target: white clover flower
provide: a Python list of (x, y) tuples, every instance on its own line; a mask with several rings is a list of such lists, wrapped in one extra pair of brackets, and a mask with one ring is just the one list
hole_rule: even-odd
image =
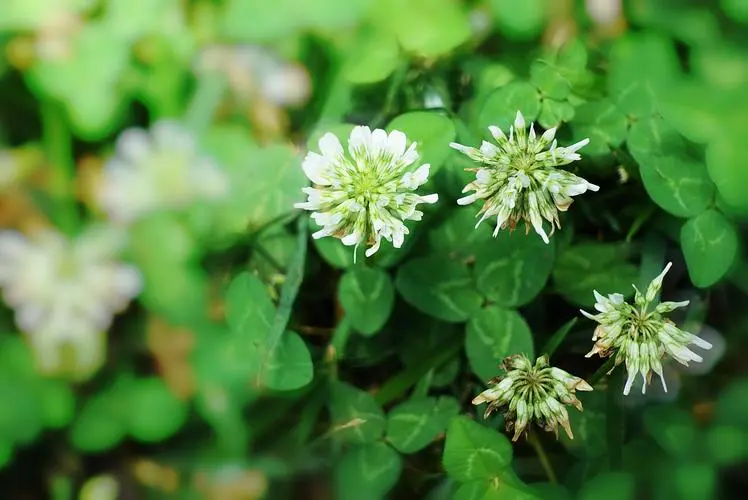
[(0, 232), (0, 284), (5, 302), (15, 310), (15, 321), (20, 330), (28, 335), (41, 363), (43, 369), (52, 369), (59, 364), (59, 348), (68, 342), (76, 347), (81, 358), (79, 364), (88, 365), (97, 355), (93, 346), (97, 345), (96, 337), (109, 327), (114, 314), (123, 310), (141, 289), (141, 278), (137, 268), (118, 262), (118, 253), (123, 242), (120, 237), (103, 228), (91, 229), (72, 241), (55, 231), (48, 230), (27, 238), (15, 231)]
[(210, 159), (200, 154), (194, 136), (177, 122), (161, 121), (154, 124), (149, 131), (136, 128), (125, 130), (119, 137), (116, 144), (116, 153), (105, 165), (98, 200), (110, 218), (116, 222), (130, 223), (148, 213), (160, 210), (181, 208), (199, 200), (215, 199), (228, 192), (228, 179), (222, 170)]
[(596, 301), (595, 308), (599, 313), (594, 315), (582, 310), (583, 315), (599, 323), (593, 335), (594, 347), (585, 357), (590, 357), (597, 353), (603, 358), (615, 354), (615, 366), (625, 361), (628, 376), (623, 393), (627, 396), (638, 373), (643, 378), (642, 393), (646, 393), (646, 387), (650, 382), (653, 370), (660, 377), (663, 389), (667, 391), (662, 365), (662, 361), (667, 355), (687, 367), (690, 361), (702, 362), (702, 357), (690, 350), (688, 346), (693, 344), (703, 349), (710, 349), (712, 344), (695, 335), (681, 330), (663, 315), (678, 308), (687, 306), (689, 301), (659, 303), (650, 311), (650, 306), (658, 295), (663, 279), (673, 263), (668, 263), (662, 273), (652, 280), (644, 296), (634, 285), (635, 292), (634, 306), (624, 302), (623, 295), (615, 293), (605, 297), (594, 290)]
[(327, 133), (318, 141), (321, 154), (309, 152), (303, 162), (302, 167), (306, 175), (316, 186), (302, 189), (308, 196), (308, 202), (298, 203), (294, 207), (312, 211), (312, 218), (323, 228), (312, 235), (315, 239), (330, 236), (339, 237), (344, 245), (357, 247), (361, 242), (370, 246), (365, 253), (368, 258), (379, 250), (382, 237), (392, 243), (395, 248), (401, 248), (408, 230), (403, 221), (408, 220), (421, 220), (423, 213), (415, 208), (421, 203), (434, 203), (439, 199), (437, 194), (422, 196), (413, 192), (420, 186), (427, 182), (430, 165), (424, 164), (415, 169), (410, 167), (419, 159), (415, 141), (406, 149), (406, 135), (396, 130), (388, 134), (382, 129), (371, 130), (365, 126), (356, 126), (349, 136), (349, 156), (346, 155), (338, 138), (331, 133)]
[(551, 236), (555, 230), (554, 225), (560, 229), (558, 211), (566, 211), (573, 201), (571, 197), (584, 193), (588, 190), (597, 191), (599, 187), (567, 171), (555, 167), (568, 164), (581, 158), (577, 151), (588, 143), (588, 138), (568, 147), (558, 147), (555, 138), (556, 128), (549, 129), (538, 138), (531, 122), (528, 135), (523, 115), (518, 110), (514, 124), (510, 129), (508, 138), (497, 126), (488, 127), (497, 144), (483, 141), (479, 149), (453, 143), (449, 145), (484, 166), (476, 169), (476, 179), (463, 188), (463, 193), (472, 189), (473, 193), (458, 200), (458, 204), (466, 205), (481, 199), (485, 202), (478, 215), (482, 215), (476, 226), (489, 217), (496, 217), (495, 237), (506, 226), (512, 231), (521, 218), (525, 221), (527, 233), (531, 225), (545, 243), (549, 243), (549, 238), (543, 227), (543, 218), (551, 224)]
[(548, 355), (538, 357), (534, 365), (523, 353), (504, 358), (499, 367), (506, 372), (506, 376), (493, 378), (488, 382), (489, 388), (471, 400), (474, 405), (488, 403), (484, 418), (494, 411), (504, 409), (506, 431), (514, 430), (513, 440), (515, 442), (533, 420), (547, 431), (553, 431), (557, 434), (559, 425), (564, 429), (569, 438), (573, 439), (565, 405), (573, 405), (579, 412), (583, 410), (582, 404), (575, 396), (576, 391), (593, 391), (592, 387), (584, 380), (558, 368), (550, 367)]

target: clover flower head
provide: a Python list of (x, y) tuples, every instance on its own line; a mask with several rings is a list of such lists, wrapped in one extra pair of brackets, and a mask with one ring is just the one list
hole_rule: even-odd
[(371, 246), (364, 252), (368, 258), (379, 250), (382, 238), (392, 242), (394, 248), (400, 248), (409, 231), (403, 222), (407, 220), (420, 221), (424, 213), (416, 209), (420, 203), (434, 203), (439, 199), (437, 194), (421, 196), (414, 191), (428, 181), (430, 164), (425, 164), (412, 168), (419, 157), (415, 141), (406, 149), (407, 138), (403, 132), (396, 130), (389, 133), (381, 129), (372, 130), (365, 126), (356, 126), (349, 136), (348, 156), (337, 137), (331, 133), (327, 133), (318, 141), (321, 154), (309, 151), (303, 162), (302, 167), (306, 175), (316, 186), (302, 189), (308, 196), (308, 200), (294, 207), (312, 211), (311, 217), (323, 228), (311, 235), (316, 239), (328, 236), (339, 237), (344, 245), (357, 247), (361, 243)]
[(148, 131), (134, 127), (121, 133), (116, 143), (116, 154), (106, 163), (98, 198), (101, 205), (113, 221), (129, 223), (151, 212), (184, 207), (195, 201), (215, 199), (228, 192), (228, 181), (223, 171), (210, 159), (200, 154), (195, 137), (177, 122), (165, 120), (155, 123)]
[[(72, 344), (77, 350), (92, 358), (98, 356), (93, 346), (100, 345), (97, 336), (110, 325), (113, 315), (123, 310), (141, 289), (141, 277), (136, 268), (119, 262), (118, 253), (123, 242), (119, 235), (99, 227), (90, 229), (73, 241), (55, 231), (47, 229), (28, 238), (15, 231), (0, 232), (0, 284), (5, 302), (15, 310), (15, 321), (19, 329), (29, 336), (43, 369), (52, 369), (59, 364), (59, 348), (65, 344)], [(79, 360), (85, 366), (91, 360)]]
[(504, 358), (499, 367), (507, 373), (503, 376), (497, 377), (488, 382), (489, 388), (471, 400), (474, 405), (488, 403), (484, 417), (503, 408), (507, 431), (514, 429), (513, 441), (517, 440), (531, 422), (535, 422), (547, 431), (554, 431), (557, 436), (559, 424), (570, 438), (574, 438), (570, 427), (566, 405), (573, 405), (579, 412), (583, 410), (582, 404), (575, 395), (576, 390), (591, 391), (592, 387), (584, 380), (558, 368), (550, 367), (548, 356), (544, 355), (537, 358), (534, 365), (523, 353)]
[(555, 167), (566, 165), (581, 158), (577, 151), (590, 142), (588, 138), (567, 147), (559, 147), (555, 138), (556, 128), (549, 129), (538, 137), (531, 122), (528, 133), (523, 115), (518, 111), (507, 136), (498, 127), (492, 126), (488, 129), (497, 143), (483, 141), (479, 149), (450, 142), (451, 147), (461, 152), (475, 162), (482, 164), (476, 171), (476, 179), (463, 188), (463, 192), (475, 191), (456, 202), (461, 205), (467, 205), (481, 199), (483, 205), (478, 215), (482, 215), (475, 228), (484, 220), (491, 217), (496, 217), (495, 237), (505, 226), (513, 231), (520, 220), (525, 220), (526, 232), (532, 227), (545, 243), (549, 243), (549, 236), (543, 228), (543, 219), (551, 225), (551, 236), (557, 226), (560, 230), (558, 211), (566, 211), (573, 201), (572, 197), (590, 190), (597, 191), (599, 187), (571, 173)]
[(654, 371), (660, 378), (663, 388), (667, 392), (662, 363), (667, 356), (686, 366), (692, 361), (701, 362), (703, 358), (688, 348), (691, 343), (703, 349), (710, 349), (713, 345), (693, 334), (681, 330), (664, 315), (676, 309), (687, 306), (690, 301), (672, 302), (661, 302), (652, 307), (662, 285), (662, 281), (673, 263), (668, 263), (662, 272), (651, 281), (644, 295), (635, 287), (634, 305), (626, 303), (622, 294), (614, 293), (606, 297), (594, 291), (596, 300), (595, 309), (599, 312), (593, 315), (581, 309), (582, 314), (598, 323), (593, 335), (594, 346), (586, 357), (598, 354), (602, 357), (608, 357), (615, 354), (615, 366), (625, 362), (628, 374), (623, 393), (627, 396), (638, 373), (643, 379), (642, 391), (643, 395)]

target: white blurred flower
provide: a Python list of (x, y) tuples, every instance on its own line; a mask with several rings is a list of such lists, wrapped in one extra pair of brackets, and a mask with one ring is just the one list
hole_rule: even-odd
[(523, 353), (504, 358), (499, 367), (507, 373), (503, 376), (497, 377), (488, 382), (489, 388), (474, 398), (472, 404), (488, 403), (484, 418), (494, 411), (504, 409), (507, 431), (515, 430), (512, 441), (516, 441), (525, 430), (530, 423), (534, 421), (546, 431), (554, 431), (557, 435), (559, 425), (564, 429), (569, 438), (574, 439), (569, 422), (566, 405), (574, 406), (579, 411), (583, 410), (582, 404), (575, 395), (576, 391), (593, 391), (592, 387), (584, 380), (558, 368), (550, 366), (548, 356), (544, 355), (537, 358), (534, 364)]
[(621, 17), (622, 13), (622, 0), (585, 0), (585, 7), (588, 14), (593, 21), (598, 24), (605, 25), (611, 24)]
[(660, 290), (664, 277), (673, 263), (668, 263), (662, 273), (653, 279), (644, 295), (634, 286), (636, 292), (633, 306), (625, 302), (622, 295), (617, 293), (605, 297), (594, 290), (596, 301), (595, 308), (599, 313), (594, 315), (582, 310), (583, 315), (599, 323), (593, 335), (594, 347), (585, 357), (589, 357), (597, 353), (602, 357), (607, 357), (615, 354), (615, 362), (616, 366), (625, 361), (628, 373), (623, 393), (628, 396), (637, 375), (641, 374), (643, 381), (641, 393), (645, 393), (653, 371), (659, 376), (664, 390), (668, 391), (663, 371), (662, 360), (669, 356), (687, 367), (691, 361), (702, 362), (702, 357), (689, 349), (689, 345), (693, 344), (703, 349), (712, 349), (712, 344), (697, 336), (681, 330), (671, 321), (663, 316), (674, 310), (688, 305), (689, 301), (673, 302), (662, 302), (651, 308)]
[(73, 241), (57, 232), (49, 230), (28, 238), (14, 231), (0, 232), (0, 284), (5, 302), (15, 310), (15, 320), (20, 330), (29, 336), (43, 369), (52, 369), (59, 364), (59, 348), (65, 344), (72, 344), (77, 348), (80, 365), (88, 365), (98, 354), (92, 346), (97, 346), (96, 336), (108, 328), (115, 313), (122, 311), (141, 289), (141, 277), (136, 268), (119, 262), (118, 254), (123, 242), (121, 237), (104, 228), (90, 229)]
[(439, 199), (437, 194), (422, 196), (415, 193), (416, 189), (427, 182), (430, 165), (425, 163), (417, 168), (411, 167), (419, 158), (414, 141), (406, 150), (407, 138), (403, 132), (395, 130), (389, 133), (381, 129), (370, 130), (367, 126), (356, 126), (349, 136), (349, 155), (346, 155), (338, 138), (331, 133), (326, 133), (319, 141), (320, 154), (310, 151), (303, 162), (302, 167), (307, 176), (316, 186), (302, 189), (308, 196), (308, 202), (298, 203), (294, 207), (312, 211), (312, 218), (323, 228), (313, 234), (314, 239), (329, 236), (339, 237), (344, 245), (357, 247), (361, 243), (371, 246), (366, 251), (367, 258), (379, 250), (382, 237), (391, 242), (395, 248), (401, 248), (408, 230), (403, 221), (408, 220), (420, 221), (423, 213), (415, 208), (421, 203), (434, 203)]
[(464, 188), (462, 192), (473, 191), (475, 192), (456, 201), (461, 205), (470, 204), (480, 199), (485, 202), (478, 215), (482, 215), (476, 226), (489, 217), (496, 217), (495, 237), (502, 228), (509, 227), (512, 231), (520, 220), (524, 220), (528, 233), (531, 225), (545, 243), (549, 243), (549, 238), (543, 227), (543, 219), (551, 223), (551, 236), (556, 227), (560, 228), (558, 211), (566, 211), (573, 201), (572, 197), (590, 190), (597, 191), (599, 187), (567, 171), (554, 167), (568, 164), (581, 158), (577, 151), (589, 143), (589, 138), (568, 147), (558, 147), (555, 138), (556, 128), (549, 129), (538, 137), (532, 122), (527, 133), (525, 119), (519, 110), (507, 137), (497, 126), (488, 127), (497, 144), (483, 141), (479, 149), (455, 143), (449, 145), (483, 166), (476, 169), (476, 179)]
[(117, 138), (115, 155), (106, 163), (98, 196), (101, 205), (112, 221), (129, 223), (148, 213), (159, 210), (180, 208), (201, 200), (216, 199), (228, 192), (228, 181), (225, 174), (214, 161), (199, 152), (195, 137), (178, 123), (171, 121), (161, 121), (154, 124), (149, 131), (137, 128), (127, 129)]
[(15, 160), (10, 152), (5, 150), (0, 150), (0, 192), (8, 188), (16, 182), (21, 171), (19, 163)]

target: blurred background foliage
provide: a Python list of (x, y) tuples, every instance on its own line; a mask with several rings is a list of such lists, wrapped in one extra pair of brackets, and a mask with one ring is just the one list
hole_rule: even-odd
[[(95, 223), (118, 229), (128, 242), (118, 257), (136, 266), (142, 276), (142, 292), (106, 331), (80, 336), (59, 348), (57, 362), (42, 368), (44, 338), (21, 330), (8, 298), (0, 310), (0, 488), (3, 498), (68, 500), (161, 499), (255, 500), (260, 498), (589, 499), (675, 499), (740, 498), (748, 485), (748, 379), (746, 375), (748, 267), (744, 246), (748, 216), (748, 168), (743, 149), (748, 121), (748, 1), (732, 0), (2, 0), (0, 9), (0, 227), (30, 235), (50, 227), (73, 238)], [(553, 363), (587, 379), (601, 364), (584, 358), (593, 326), (568, 320), (593, 301), (592, 291), (632, 293), (631, 284), (647, 283), (669, 259), (675, 263), (662, 293), (670, 300), (692, 300), (677, 322), (716, 345), (702, 364), (688, 369), (667, 365), (668, 391), (621, 399), (613, 376), (582, 397), (586, 411), (571, 414), (575, 440), (541, 435), (539, 445), (507, 443), (499, 416), (485, 421), (469, 403), (507, 354), (553, 352)], [(432, 166), (431, 191), (441, 196), (399, 251), (384, 247), (367, 267), (336, 239), (307, 240), (312, 223), (292, 209), (306, 183), (299, 161), (326, 130), (345, 138), (355, 123), (404, 131)], [(518, 109), (545, 129), (558, 125), (562, 140), (592, 139), (578, 170), (603, 189), (578, 201), (549, 246), (518, 233), (490, 238), (491, 227), (473, 230), (474, 212), (453, 203), (470, 177), (468, 161), (448, 148), (449, 141), (476, 144), (490, 125), (507, 127)], [(104, 188), (109, 162), (128, 153), (122, 132), (168, 119), (193, 139), (152, 156), (153, 200), (178, 200), (123, 226), (105, 208), (116, 199), (136, 207), (148, 175)], [(214, 162), (228, 189), (217, 197), (180, 188), (197, 152)], [(43, 286), (59, 277), (45, 268), (36, 273)]]

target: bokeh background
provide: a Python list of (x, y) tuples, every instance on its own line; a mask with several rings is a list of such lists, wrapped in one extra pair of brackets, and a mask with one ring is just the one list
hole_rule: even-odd
[[(212, 500), (421, 498), (430, 499), (672, 499), (742, 498), (748, 483), (748, 381), (746, 374), (748, 267), (744, 246), (748, 216), (746, 141), (748, 130), (748, 0), (0, 0), (0, 400), (0, 497), (16, 500), (208, 499)], [(468, 402), (511, 349), (538, 353), (549, 338), (566, 338), (554, 355), (562, 367), (587, 378), (601, 362), (582, 359), (593, 327), (568, 321), (592, 300), (591, 290), (627, 292), (656, 275), (668, 259), (675, 262), (664, 291), (669, 300), (691, 299), (691, 307), (675, 321), (714, 344), (702, 364), (686, 368), (667, 365), (668, 394), (657, 388), (621, 401), (604, 385), (585, 400), (585, 413), (572, 415), (575, 442), (544, 435), (544, 454), (521, 441), (510, 456), (472, 476), (454, 466), (472, 459), (483, 438), (449, 423), (460, 413), (483, 419)], [(309, 223), (293, 207), (307, 183), (299, 162), (326, 130), (346, 137), (354, 123), (403, 130), (419, 144), (441, 200), (401, 252), (383, 247), (374, 270), (354, 266), (352, 251), (332, 239), (308, 241)], [(541, 128), (557, 127), (564, 142), (590, 138), (580, 170), (603, 189), (575, 206), (549, 248), (472, 231), (474, 212), (453, 207), (472, 166), (447, 148), (450, 141), (477, 144), (489, 125), (508, 126), (518, 109)], [(443, 452), (447, 428), (466, 455)], [(555, 468), (558, 481), (545, 474), (544, 456)]]

